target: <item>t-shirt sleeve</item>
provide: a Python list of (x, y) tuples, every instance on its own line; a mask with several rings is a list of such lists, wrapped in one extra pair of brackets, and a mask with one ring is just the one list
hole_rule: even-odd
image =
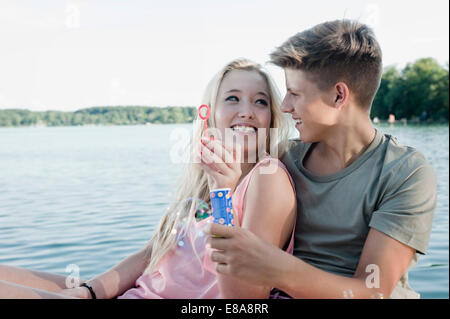
[(425, 254), (427, 250), (436, 204), (436, 199), (437, 187), (436, 176), (433, 168), (425, 159), (422, 155), (417, 153), (408, 159), (404, 159), (398, 169), (391, 169), (389, 173), (389, 181), (383, 194), (377, 209), (372, 215), (369, 226), (415, 249), (418, 253)]

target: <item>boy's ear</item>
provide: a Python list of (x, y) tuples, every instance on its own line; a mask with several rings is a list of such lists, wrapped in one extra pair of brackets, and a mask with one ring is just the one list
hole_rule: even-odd
[(335, 84), (335, 96), (334, 105), (337, 109), (341, 109), (348, 102), (349, 98), (350, 91), (347, 85), (343, 82), (339, 82)]

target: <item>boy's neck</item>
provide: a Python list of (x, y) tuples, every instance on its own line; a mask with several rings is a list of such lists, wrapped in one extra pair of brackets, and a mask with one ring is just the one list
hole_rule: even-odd
[(371, 122), (369, 117), (356, 120), (352, 123), (347, 123), (331, 128), (327, 135), (319, 142), (313, 148), (310, 155), (306, 161), (305, 166), (313, 171), (322, 175), (330, 175), (339, 171), (347, 167), (357, 160), (361, 156), (371, 143), (375, 137), (376, 132)]

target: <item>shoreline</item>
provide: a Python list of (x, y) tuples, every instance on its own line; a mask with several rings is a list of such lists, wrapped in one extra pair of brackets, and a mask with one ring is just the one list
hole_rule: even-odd
[[(64, 127), (99, 127), (122, 126), (151, 126), (160, 125), (193, 124), (190, 122), (183, 123), (157, 123), (141, 124), (137, 123), (123, 124), (100, 124), (68, 125), (20, 125), (4, 126), (0, 126), (0, 129), (5, 128), (41, 128)], [(408, 122), (406, 123), (398, 121), (395, 123), (388, 123), (387, 121), (383, 121), (385, 122), (371, 123), (375, 126), (421, 126), (425, 127), (440, 126), (449, 126), (449, 122), (432, 122), (422, 123)]]
[[(148, 122), (144, 124), (142, 123), (134, 123), (116, 124), (110, 123), (106, 124), (88, 124), (66, 125), (48, 125), (44, 124), (32, 125), (18, 125), (4, 126), (0, 126), (0, 128), (41, 128), (64, 127), (99, 127), (122, 126), (146, 126), (165, 125), (188, 124), (192, 124), (192, 122), (161, 123), (154, 123)], [(425, 127), (438, 126), (449, 126), (450, 123), (445, 121), (427, 121), (407, 120), (401, 119), (403, 120), (397, 120), (394, 122), (390, 122), (386, 120), (375, 122), (372, 119), (372, 124), (375, 126), (421, 126)]]

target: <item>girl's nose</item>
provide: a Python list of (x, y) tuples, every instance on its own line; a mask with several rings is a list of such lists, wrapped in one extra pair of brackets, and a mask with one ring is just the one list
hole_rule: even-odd
[(254, 116), (253, 109), (249, 102), (244, 102), (239, 110), (238, 115), (239, 117), (244, 118), (253, 118)]

